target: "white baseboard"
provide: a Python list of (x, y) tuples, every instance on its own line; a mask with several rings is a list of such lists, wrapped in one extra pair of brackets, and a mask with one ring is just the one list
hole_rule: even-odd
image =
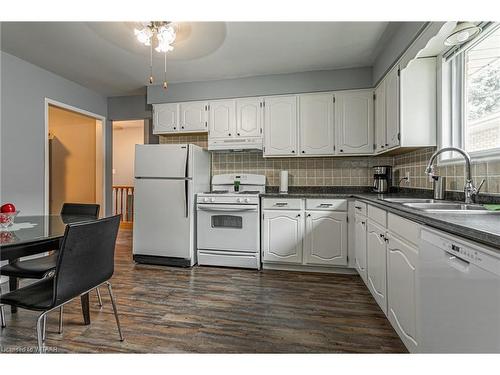
[(277, 270), (294, 271), (303, 272), (326, 273), (347, 274), (349, 275), (358, 274), (356, 270), (352, 268), (342, 267), (324, 267), (301, 265), (288, 264), (272, 263), (263, 263), (263, 270)]

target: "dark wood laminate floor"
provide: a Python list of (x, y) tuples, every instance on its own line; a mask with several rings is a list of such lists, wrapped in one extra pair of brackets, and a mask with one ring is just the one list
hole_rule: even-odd
[[(49, 315), (46, 345), (60, 352), (111, 352), (166, 353), (190, 352), (217, 353), (335, 353), (343, 352), (378, 353), (406, 352), (405, 347), (359, 277), (351, 275), (317, 274), (279, 271), (259, 271), (204, 267), (187, 269), (133, 264), (131, 254), (131, 231), (121, 231), (117, 244), (116, 269), (112, 282), (117, 300), (125, 342), (119, 342), (111, 305), (105, 288), (101, 289), (105, 306), (99, 310), (95, 293), (91, 294), (91, 307), (92, 325), (83, 326), (79, 300), (65, 306), (63, 335), (57, 334), (57, 312)], [(35, 313), (21, 309), (16, 315), (6, 314), (7, 328), (0, 330), (0, 350), (7, 351), (35, 346)]]

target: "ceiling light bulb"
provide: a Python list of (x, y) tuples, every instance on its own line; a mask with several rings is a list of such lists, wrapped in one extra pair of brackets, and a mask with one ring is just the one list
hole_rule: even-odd
[(141, 29), (143, 30), (134, 29), (134, 33), (136, 36), (138, 40), (138, 41), (147, 46), (149, 46), (151, 43), (152, 31), (148, 28)]
[(481, 28), (470, 22), (457, 22), (457, 24), (445, 41), (445, 46), (453, 46), (462, 44), (472, 39), (476, 36), (481, 32)]

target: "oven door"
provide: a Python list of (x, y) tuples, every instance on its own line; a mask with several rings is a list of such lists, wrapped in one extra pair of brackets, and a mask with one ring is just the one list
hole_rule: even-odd
[(197, 249), (230, 251), (253, 252), (259, 252), (259, 207), (255, 205), (208, 204), (197, 204)]

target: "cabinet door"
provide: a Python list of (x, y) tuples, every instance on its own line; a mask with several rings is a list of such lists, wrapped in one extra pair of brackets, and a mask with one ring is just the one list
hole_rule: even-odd
[(416, 268), (418, 252), (415, 248), (390, 235), (387, 245), (387, 260), (388, 316), (389, 320), (396, 330), (410, 352), (415, 352), (417, 348), (416, 303)]
[(302, 211), (296, 211), (276, 210), (274, 211), (264, 211), (263, 228), (263, 260), (267, 261), (302, 264), (302, 241), (304, 220)]
[(168, 103), (166, 104), (157, 104), (153, 105), (154, 112), (153, 121), (153, 134), (158, 134), (169, 133), (173, 132), (178, 131), (178, 103)]
[(207, 114), (208, 104), (205, 102), (188, 102), (180, 104), (180, 131), (196, 131), (200, 132), (208, 130), (207, 118)]
[(370, 221), (368, 221), (367, 230), (367, 276), (368, 286), (373, 296), (383, 311), (387, 314), (386, 274), (386, 252), (385, 229)]
[(306, 211), (306, 228), (304, 245), (304, 263), (315, 265), (347, 265), (347, 212), (336, 212)]
[(299, 124), (298, 122), (300, 136), (299, 139), (301, 155), (334, 155), (334, 113), (333, 94), (304, 94), (298, 96), (299, 102)]
[(355, 266), (359, 274), (365, 283), (367, 283), (367, 220), (365, 216), (355, 215), (355, 222), (354, 226), (355, 238)]
[(363, 91), (345, 92), (336, 94), (335, 120), (337, 132), (337, 148), (338, 154), (369, 154), (373, 153), (373, 91)]
[(236, 102), (235, 100), (223, 100), (221, 101), (216, 101), (210, 102), (209, 117), (210, 129), (209, 134), (210, 138), (231, 138), (236, 136), (236, 118), (235, 114)]
[(262, 118), (263, 98), (242, 98), (240, 99), (236, 99), (236, 135), (243, 137), (258, 137), (262, 136), (262, 124), (263, 120)]
[(397, 67), (390, 71), (385, 79), (386, 83), (386, 95), (385, 93), (386, 101), (386, 148), (391, 148), (399, 145), (399, 134), (400, 130), (399, 111), (400, 102), (399, 97), (400, 93), (399, 86), (399, 67)]
[(264, 128), (265, 147), (264, 156), (293, 156), (297, 154), (297, 100), (296, 96), (280, 96), (278, 97), (271, 97), (265, 98), (264, 111), (265, 115)]
[(383, 151), (386, 147), (386, 99), (385, 95), (386, 87), (386, 83), (385, 78), (376, 89), (375, 92), (375, 143), (375, 151), (378, 152)]

